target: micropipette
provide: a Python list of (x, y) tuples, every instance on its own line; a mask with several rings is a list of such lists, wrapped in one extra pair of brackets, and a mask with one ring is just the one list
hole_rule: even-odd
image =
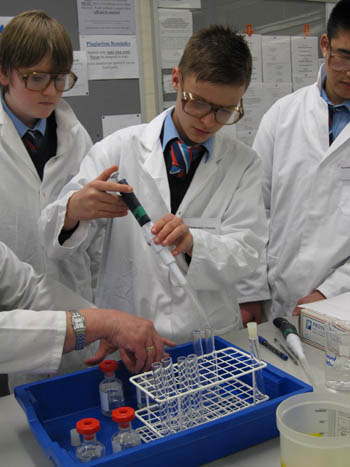
[[(155, 235), (152, 232), (153, 223), (134, 193), (120, 193), (125, 203), (139, 224), (141, 228), (146, 241), (159, 256), (164, 263), (169, 267), (170, 273), (177, 285), (182, 286), (186, 285), (186, 280), (178, 266), (174, 257), (168, 248), (154, 242)], [(115, 181), (118, 183), (128, 185), (126, 179), (118, 180), (119, 172), (115, 172), (110, 176), (110, 180)]]
[(273, 320), (273, 324), (279, 329), (286, 340), (287, 346), (300, 361), (301, 365), (309, 379), (311, 383), (315, 388), (316, 385), (315, 380), (311, 369), (306, 359), (302, 345), (296, 327), (284, 318), (278, 317)]
[[(176, 285), (184, 288), (191, 299), (193, 304), (208, 326), (211, 327), (207, 316), (182, 272), (176, 262), (175, 258), (167, 247), (154, 243), (155, 236), (152, 232), (153, 223), (134, 193), (122, 193), (121, 191), (120, 195), (129, 209), (132, 213), (139, 224), (142, 230), (145, 239), (148, 244), (159, 256), (164, 263), (169, 268), (170, 274)], [(110, 175), (110, 180), (122, 184), (128, 185), (127, 179), (119, 179), (119, 172), (115, 172)]]

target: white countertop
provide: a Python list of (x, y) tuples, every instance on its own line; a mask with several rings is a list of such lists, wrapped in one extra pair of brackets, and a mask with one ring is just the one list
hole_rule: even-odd
[[(25, 415), (13, 395), (0, 397), (0, 467), (43, 467), (52, 466), (30, 429)], [(280, 467), (279, 446), (279, 437), (272, 439), (205, 465), (212, 467), (224, 467), (228, 466), (247, 467)], [(262, 359), (304, 381), (309, 382), (301, 366), (296, 366), (290, 359), (284, 361), (262, 346), (260, 346)], [(319, 383), (321, 388), (324, 388), (324, 353), (319, 350), (308, 345), (304, 344), (305, 353), (309, 363), (313, 369), (315, 378)], [(247, 329), (231, 332), (222, 337), (240, 347), (248, 350), (248, 336)], [(258, 334), (266, 338), (274, 345), (273, 337), (282, 337), (279, 330), (269, 323), (264, 323), (258, 326)], [(291, 318), (291, 322), (297, 323), (296, 318)]]

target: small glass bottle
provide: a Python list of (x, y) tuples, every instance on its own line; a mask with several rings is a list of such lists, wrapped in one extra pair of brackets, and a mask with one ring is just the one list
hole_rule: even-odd
[(112, 414), (112, 419), (119, 424), (119, 430), (113, 435), (111, 439), (113, 452), (116, 453), (131, 447), (137, 446), (141, 444), (141, 440), (139, 435), (132, 427), (131, 422), (135, 417), (135, 412), (133, 408), (129, 407), (121, 407), (114, 410)]
[(99, 387), (101, 410), (104, 415), (111, 417), (114, 409), (125, 405), (122, 383), (120, 379), (116, 378), (115, 373), (119, 366), (118, 362), (115, 360), (103, 360), (99, 365), (100, 370), (104, 372), (104, 379), (100, 382)]
[(76, 447), (76, 457), (82, 462), (88, 462), (94, 459), (102, 457), (106, 454), (106, 450), (104, 445), (96, 439), (96, 432), (100, 430), (100, 423), (98, 419), (92, 418), (85, 418), (78, 421), (76, 425), (77, 432), (83, 436), (83, 441), (80, 446)]

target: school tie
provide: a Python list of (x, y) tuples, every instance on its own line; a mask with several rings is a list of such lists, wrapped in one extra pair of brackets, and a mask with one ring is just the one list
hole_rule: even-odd
[(44, 137), (40, 131), (36, 130), (29, 130), (23, 135), (22, 140), (29, 154), (33, 154), (37, 153), (41, 146), (44, 140)]
[(344, 110), (348, 112), (347, 106), (343, 105), (341, 105), (336, 107), (332, 106), (334, 105), (328, 104), (329, 118), (329, 146), (332, 146), (331, 145), (336, 138), (340, 132), (341, 128), (337, 127), (334, 132), (333, 123), (333, 121), (335, 113), (336, 112), (340, 112)]
[(171, 142), (170, 147), (171, 167), (169, 173), (178, 177), (181, 178), (188, 174), (190, 168), (191, 162), (195, 160), (202, 155), (203, 155), (206, 150), (204, 146), (200, 145), (188, 146), (179, 139), (176, 139)]

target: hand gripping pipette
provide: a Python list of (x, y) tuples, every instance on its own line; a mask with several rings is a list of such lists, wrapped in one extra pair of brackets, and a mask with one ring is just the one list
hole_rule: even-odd
[[(154, 243), (155, 236), (152, 232), (153, 223), (134, 193), (120, 193), (125, 203), (139, 224), (141, 228), (146, 241), (159, 256), (164, 263), (169, 268), (171, 277), (175, 281), (176, 285), (185, 286), (187, 282), (183, 274), (177, 264), (175, 258), (167, 247)], [(122, 184), (128, 185), (126, 179), (118, 180), (119, 172), (115, 172), (111, 175), (110, 180)]]
[(273, 324), (278, 328), (279, 328), (283, 336), (286, 340), (287, 346), (296, 357), (297, 357), (301, 364), (312, 385), (315, 386), (315, 380), (313, 376), (312, 371), (306, 359), (300, 338), (299, 338), (297, 330), (294, 325), (284, 318), (278, 317), (273, 320)]
[[(173, 280), (175, 285), (183, 287), (190, 297), (195, 308), (204, 320), (207, 326), (211, 327), (207, 316), (193, 291), (182, 272), (178, 266), (174, 257), (169, 249), (159, 244), (155, 244), (154, 241), (155, 236), (152, 232), (153, 223), (150, 219), (146, 212), (134, 193), (120, 193), (125, 203), (136, 219), (141, 228), (146, 241), (168, 267), (170, 272), (170, 275)], [(119, 172), (113, 172), (110, 177), (110, 181), (128, 185), (126, 179), (119, 180)]]

